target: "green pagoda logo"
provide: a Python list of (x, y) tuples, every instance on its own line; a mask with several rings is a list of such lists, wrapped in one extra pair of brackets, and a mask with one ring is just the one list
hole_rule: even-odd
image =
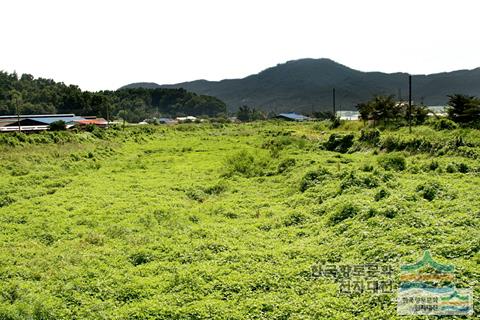
[(439, 263), (433, 259), (430, 252), (427, 249), (420, 260), (413, 264), (402, 265), (400, 268), (400, 284), (398, 292), (397, 311), (399, 315), (473, 315), (473, 294), (471, 288), (464, 289), (456, 288), (454, 281), (456, 277), (454, 273), (455, 269), (453, 265)]

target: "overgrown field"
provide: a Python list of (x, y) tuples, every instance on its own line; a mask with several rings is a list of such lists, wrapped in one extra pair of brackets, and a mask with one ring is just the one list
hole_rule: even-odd
[[(406, 128), (395, 131), (359, 131), (360, 124), (346, 124), (332, 131), (322, 123), (301, 124), (260, 122), (240, 125), (181, 125), (170, 127), (129, 128), (125, 131), (0, 136), (0, 319), (410, 319), (396, 315), (396, 294), (340, 294), (338, 282), (333, 279), (312, 276), (312, 266), (318, 262), (347, 264), (378, 263), (396, 265), (417, 261), (425, 249), (429, 249), (436, 260), (456, 266), (456, 284), (474, 288), (474, 296), (480, 297), (480, 131), (463, 129), (436, 131), (428, 127), (415, 127), (411, 135)], [(477, 297), (475, 309), (480, 310)]]

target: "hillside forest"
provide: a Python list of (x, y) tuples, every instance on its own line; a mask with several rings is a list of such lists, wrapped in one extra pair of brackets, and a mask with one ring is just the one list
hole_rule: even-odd
[(35, 78), (27, 73), (19, 76), (15, 73), (8, 73), (0, 71), (0, 115), (9, 115), (17, 113), (17, 107), (20, 114), (72, 113), (80, 115), (93, 115), (110, 119), (121, 118), (131, 122), (139, 122), (150, 117), (191, 115), (195, 116), (200, 115), (212, 116), (226, 112), (226, 104), (214, 97), (192, 93), (182, 89), (165, 89), (161, 88), (151, 89), (140, 88), (93, 92), (83, 91), (77, 86), (54, 81), (50, 79)]

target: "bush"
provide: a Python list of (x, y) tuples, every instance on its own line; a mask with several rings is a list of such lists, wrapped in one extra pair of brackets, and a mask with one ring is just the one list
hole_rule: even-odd
[(332, 117), (330, 121), (329, 129), (334, 129), (338, 128), (341, 124), (341, 121), (339, 117), (335, 116), (336, 117)]
[(85, 131), (93, 133), (94, 132), (98, 130), (96, 129), (98, 129), (96, 125), (92, 124), (87, 124), (84, 128)]
[(470, 170), (469, 166), (467, 164), (463, 163), (459, 163), (458, 166), (458, 171), (461, 173), (468, 173)]
[(438, 197), (444, 193), (444, 189), (443, 188), (439, 183), (435, 182), (427, 182), (417, 186), (416, 191), (425, 199), (429, 201), (431, 201)]
[(375, 194), (374, 199), (374, 200), (378, 202), (379, 201), (383, 199), (388, 197), (391, 194), (388, 191), (388, 190), (382, 188)]
[(347, 219), (352, 218), (358, 214), (359, 213), (359, 209), (355, 206), (351, 204), (347, 204), (337, 211), (330, 215), (329, 220), (330, 225), (335, 225)]
[(206, 194), (211, 195), (218, 195), (226, 191), (227, 189), (227, 185), (222, 181), (220, 181), (220, 182), (216, 184), (209, 187), (207, 187), (203, 190)]
[(458, 128), (458, 126), (455, 122), (451, 120), (446, 118), (443, 118), (433, 122), (432, 127), (436, 130), (453, 130)]
[(225, 176), (231, 176), (235, 174), (239, 174), (246, 177), (250, 177), (259, 176), (264, 174), (264, 170), (266, 166), (266, 162), (255, 157), (249, 152), (245, 150), (241, 150), (226, 159), (225, 167), (226, 171)]
[(377, 129), (363, 129), (361, 130), (361, 134), (359, 140), (359, 141), (371, 144), (371, 145), (375, 145), (379, 143), (381, 134), (379, 130)]
[(348, 134), (344, 135), (340, 134), (331, 134), (328, 140), (328, 141), (323, 144), (326, 150), (331, 151), (333, 151), (341, 153), (345, 153), (351, 148), (353, 144), (354, 136), (353, 134)]
[(187, 198), (191, 198), (190, 199), (201, 203), (205, 201), (206, 197), (206, 196), (203, 190), (197, 190), (193, 189), (186, 191)]
[(296, 165), (296, 160), (292, 158), (288, 158), (280, 162), (277, 168), (277, 173), (281, 174), (282, 173), (283, 173)]
[(306, 222), (307, 221), (307, 217), (303, 213), (295, 212), (296, 213), (292, 213), (287, 216), (284, 221), (284, 224), (286, 227), (300, 225)]
[(52, 122), (49, 126), (49, 130), (52, 131), (64, 131), (68, 128), (66, 128), (66, 123), (62, 120)]
[(345, 176), (341, 182), (340, 185), (341, 190), (345, 190), (352, 187), (356, 187), (370, 189), (379, 186), (379, 181), (374, 175), (370, 174), (365, 175), (365, 174), (362, 175), (358, 175), (353, 172), (351, 172)]
[(429, 169), (430, 171), (434, 171), (439, 167), (439, 163), (437, 161), (433, 160), (432, 161), (429, 165)]
[(320, 168), (320, 169), (306, 173), (300, 182), (300, 192), (304, 192), (317, 184), (322, 182), (327, 179), (330, 175), (330, 174), (326, 169), (322, 168)]
[(380, 166), (386, 170), (390, 170), (401, 171), (405, 170), (407, 165), (406, 162), (405, 156), (399, 153), (393, 153), (389, 154), (386, 154), (382, 156), (379, 157), (378, 162)]
[(15, 199), (7, 195), (5, 196), (0, 196), (0, 208), (3, 207), (5, 207), (14, 203), (15, 201)]
[(458, 172), (462, 173), (466, 173), (470, 172), (470, 168), (468, 165), (468, 164), (461, 162), (463, 163), (449, 163), (446, 168), (446, 172), (449, 173), (454, 173)]
[(365, 164), (361, 166), (360, 170), (364, 172), (371, 172), (375, 169), (373, 165), (369, 164)]
[(457, 165), (453, 163), (449, 163), (446, 168), (446, 172), (449, 173), (456, 173), (458, 170)]
[(129, 257), (129, 259), (130, 263), (135, 266), (136, 266), (148, 263), (154, 260), (154, 256), (152, 254), (145, 252), (138, 252), (133, 254)]

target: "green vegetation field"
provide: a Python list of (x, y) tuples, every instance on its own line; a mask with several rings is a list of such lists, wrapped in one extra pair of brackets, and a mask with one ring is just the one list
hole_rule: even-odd
[[(417, 261), (424, 249), (429, 249), (436, 260), (456, 266), (457, 286), (473, 287), (475, 297), (480, 297), (480, 131), (464, 129), (437, 132), (429, 127), (415, 127), (411, 135), (408, 130), (359, 132), (360, 124), (345, 124), (332, 132), (324, 123), (301, 124), (260, 122), (240, 125), (191, 124), (168, 127), (131, 127), (124, 132), (115, 130), (78, 133), (69, 132), (0, 136), (0, 319), (409, 319), (396, 315), (396, 294), (339, 294), (339, 283), (332, 279), (312, 277), (311, 266), (318, 262), (351, 264), (370, 263), (400, 264)], [(477, 298), (474, 309), (480, 310)]]

